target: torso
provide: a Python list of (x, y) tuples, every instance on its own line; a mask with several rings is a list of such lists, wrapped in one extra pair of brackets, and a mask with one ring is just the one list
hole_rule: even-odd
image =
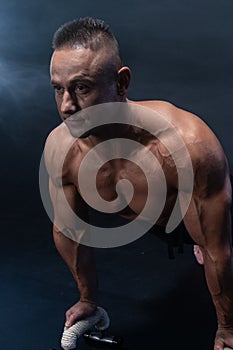
[[(102, 165), (98, 171), (96, 179), (96, 186), (101, 197), (106, 201), (114, 201), (117, 197), (116, 186), (120, 179), (126, 179), (133, 185), (134, 193), (132, 200), (128, 203), (124, 192), (120, 190), (120, 196), (125, 203), (124, 209), (117, 212), (122, 217), (130, 220), (134, 219), (142, 210), (147, 200), (148, 188), (146, 177), (150, 180), (153, 188), (153, 196), (150, 196), (150, 211), (145, 220), (153, 220), (153, 211), (160, 203), (163, 180), (157, 165), (147, 162), (146, 170), (145, 174), (135, 163), (137, 159), (145, 159), (149, 150), (154, 154), (158, 160), (166, 179), (167, 185), (167, 191), (164, 208), (157, 222), (160, 225), (165, 225), (168, 219), (177, 198), (177, 171), (173, 160), (169, 153), (162, 143), (154, 137), (149, 137), (146, 143), (140, 151), (133, 155), (131, 161), (124, 159), (115, 159), (105, 162), (103, 154), (101, 159)], [(98, 144), (99, 140), (91, 137), (83, 139), (76, 139), (72, 137), (68, 129), (63, 122), (55, 131), (59, 141), (58, 146), (48, 147), (54, 150), (49, 156), (53, 164), (51, 168), (50, 175), (55, 183), (59, 175), (57, 170), (60, 166), (64, 155), (65, 161), (62, 170), (62, 180), (63, 186), (70, 184), (74, 184), (80, 194), (80, 189), (78, 179), (79, 168), (84, 158), (92, 148)], [(200, 141), (193, 131), (204, 124), (200, 119), (171, 105), (164, 102), (149, 102), (141, 103), (146, 107), (158, 109), (179, 131), (188, 146)], [(94, 168), (89, 164), (85, 171), (86, 180), (93, 174)], [(85, 189), (91, 197), (93, 191), (88, 185)], [(64, 154), (61, 156), (62, 149)]]

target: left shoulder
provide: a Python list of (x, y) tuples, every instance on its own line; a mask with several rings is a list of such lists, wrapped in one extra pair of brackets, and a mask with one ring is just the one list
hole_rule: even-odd
[(135, 103), (151, 109), (158, 113), (167, 120), (170, 124), (180, 135), (184, 141), (186, 146), (191, 153), (192, 157), (194, 161), (209, 159), (209, 157), (212, 159), (216, 159), (216, 161), (225, 161), (225, 155), (222, 147), (220, 142), (214, 133), (211, 129), (201, 118), (194, 114), (190, 112), (180, 108), (166, 101), (156, 101), (147, 101), (137, 102)]
[(224, 185), (226, 178), (229, 174), (228, 162), (221, 144), (217, 137), (207, 124), (198, 116), (188, 111), (182, 109), (166, 101), (145, 101), (137, 103), (143, 106), (152, 109), (168, 120), (170, 123), (181, 136), (188, 151), (192, 162), (195, 179), (195, 183), (200, 190), (202, 188), (208, 191), (211, 189), (216, 190)]

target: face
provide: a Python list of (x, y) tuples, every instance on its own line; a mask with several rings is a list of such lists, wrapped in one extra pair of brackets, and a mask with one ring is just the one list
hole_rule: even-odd
[(92, 50), (83, 48), (65, 49), (55, 50), (52, 56), (50, 69), (51, 79), (51, 83), (54, 88), (57, 106), (60, 115), (63, 121), (73, 114), (83, 109), (99, 103), (112, 102), (120, 101), (120, 96), (117, 90), (117, 71), (116, 67), (114, 76), (114, 69), (111, 58), (104, 50), (97, 52), (93, 52)]

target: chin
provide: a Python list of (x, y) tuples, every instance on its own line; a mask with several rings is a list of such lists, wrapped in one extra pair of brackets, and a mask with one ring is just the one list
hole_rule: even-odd
[(70, 133), (73, 137), (77, 138), (82, 139), (92, 136), (98, 136), (99, 134), (95, 129), (89, 130), (81, 134), (79, 133), (81, 132), (77, 133), (75, 129), (69, 128)]

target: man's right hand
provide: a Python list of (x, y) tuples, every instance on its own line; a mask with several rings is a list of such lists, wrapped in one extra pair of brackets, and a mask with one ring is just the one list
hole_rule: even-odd
[(95, 312), (97, 305), (94, 303), (83, 301), (79, 301), (70, 308), (66, 313), (66, 319), (65, 326), (67, 327), (71, 327), (74, 323), (75, 325), (76, 321), (83, 319), (87, 317), (88, 317)]

